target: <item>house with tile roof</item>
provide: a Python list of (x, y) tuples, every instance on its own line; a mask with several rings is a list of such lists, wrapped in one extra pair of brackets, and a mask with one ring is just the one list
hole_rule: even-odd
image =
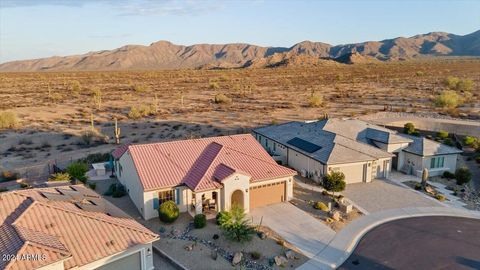
[(462, 151), (428, 139), (402, 134), (392, 130), (355, 119), (325, 119), (325, 120), (305, 122), (291, 122), (254, 129), (252, 133), (259, 142), (276, 160), (298, 171), (304, 176), (311, 178), (319, 182), (324, 175), (332, 171), (343, 171), (347, 183), (369, 182), (376, 178), (387, 178), (392, 168), (406, 173), (420, 176), (424, 167), (428, 169), (431, 176), (440, 175), (447, 171), (454, 172), (457, 166), (457, 157)]
[(210, 217), (214, 216), (218, 211), (227, 210), (234, 204), (240, 205), (247, 212), (253, 208), (290, 200), (293, 193), (293, 178), (295, 171), (277, 164), (252, 135), (248, 134), (237, 135), (134, 145), (130, 145), (121, 148), (115, 152), (115, 173), (120, 182), (125, 186), (130, 197), (143, 217), (147, 220), (158, 216), (158, 208), (164, 202), (170, 200), (177, 204), (181, 212), (188, 212), (193, 215), (203, 213)]
[(3, 257), (0, 261), (0, 269), (19, 270), (41, 269), (46, 270), (83, 269), (153, 269), (152, 242), (158, 240), (158, 235), (145, 228), (122, 211), (91, 190), (81, 185), (71, 185), (58, 187), (27, 189), (0, 193), (0, 249)]

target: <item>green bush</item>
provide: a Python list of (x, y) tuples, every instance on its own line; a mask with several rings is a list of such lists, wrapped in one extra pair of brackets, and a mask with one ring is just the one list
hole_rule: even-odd
[(327, 204), (326, 206), (325, 203), (321, 202), (315, 202), (313, 206), (316, 209), (324, 211), (329, 211)]
[(88, 184), (91, 189), (94, 190), (96, 189), (96, 183), (94, 182), (89, 182)]
[(218, 212), (216, 216), (216, 224), (218, 225), (222, 225), (225, 221), (230, 219), (230, 213), (227, 211), (220, 211), (222, 212)]
[(0, 111), (0, 129), (10, 129), (14, 128), (18, 126), (18, 120), (17, 116), (14, 112), (8, 111)]
[(234, 204), (229, 212), (229, 215), (224, 216), (225, 220), (222, 221), (220, 226), (225, 235), (227, 239), (238, 242), (243, 242), (248, 241), (252, 239), (252, 235), (255, 234), (255, 230), (248, 223), (244, 209)]
[(437, 137), (442, 138), (440, 139), (445, 139), (449, 137), (449, 133), (446, 131), (440, 131), (437, 133)]
[(435, 194), (435, 198), (440, 201), (445, 201), (446, 197), (445, 196), (441, 194), (437, 194), (436, 196)]
[(461, 91), (472, 91), (473, 89), (474, 83), (473, 81), (469, 79), (464, 79), (466, 80), (461, 80), (457, 83), (456, 88), (456, 90)]
[(87, 157), (80, 160), (81, 161), (88, 164), (104, 162), (106, 162), (110, 160), (110, 153), (92, 153), (91, 155), (90, 153)]
[(480, 163), (480, 155), (479, 155), (475, 157), (475, 161), (478, 163)]
[(339, 192), (344, 190), (346, 185), (344, 172), (334, 171), (327, 174), (323, 177), (323, 179), (322, 184), (325, 189), (326, 190), (332, 192)]
[(322, 96), (317, 94), (312, 93), (308, 98), (308, 103), (309, 107), (321, 107), (323, 105), (324, 101)]
[(83, 162), (78, 161), (72, 163), (66, 168), (66, 172), (74, 179), (78, 180), (84, 183), (88, 180), (87, 179), (86, 173), (88, 170), (88, 166), (87, 164)]
[(455, 174), (448, 171), (446, 171), (443, 173), (443, 177), (449, 179), (453, 179), (455, 178)]
[(251, 258), (254, 260), (259, 260), (262, 256), (262, 254), (261, 253), (257, 251), (254, 251), (250, 253)]
[(422, 189), (422, 185), (420, 183), (416, 183), (414, 187), (415, 190), (421, 190)]
[(447, 91), (442, 91), (436, 98), (435, 96), (434, 102), (435, 106), (447, 109), (453, 109), (457, 107), (463, 103), (463, 98), (454, 91), (450, 90), (445, 90)]
[(203, 228), (205, 227), (207, 222), (206, 217), (204, 214), (196, 214), (194, 218), (194, 227), (198, 229)]
[(444, 85), (448, 87), (446, 88), (452, 89), (456, 89), (459, 82), (460, 81), (458, 77), (450, 76), (448, 76), (444, 81)]
[(223, 94), (220, 93), (220, 94), (215, 95), (214, 100), (215, 103), (220, 104), (227, 104), (232, 102), (232, 99)]
[(174, 201), (165, 201), (165, 202), (161, 204), (158, 210), (160, 220), (166, 223), (171, 223), (175, 221), (178, 218), (179, 214), (179, 209), (175, 203)]
[(462, 168), (457, 169), (455, 173), (455, 177), (458, 185), (462, 185), (467, 183), (471, 180), (472, 176), (472, 174), (469, 169), (465, 167), (460, 167)]
[(70, 181), (71, 179), (71, 178), (70, 174), (66, 173), (54, 173), (56, 174), (52, 174), (48, 181)]
[(474, 145), (478, 140), (476, 137), (468, 136), (467, 135), (464, 139), (464, 144), (470, 146)]
[(126, 195), (127, 191), (126, 193), (125, 187), (121, 184), (117, 183), (114, 183), (110, 185), (108, 189), (103, 195), (108, 196), (112, 196), (116, 198), (122, 197)]
[(408, 134), (412, 134), (416, 131), (415, 128), (414, 124), (409, 122), (410, 123), (406, 123), (404, 126), (404, 133)]

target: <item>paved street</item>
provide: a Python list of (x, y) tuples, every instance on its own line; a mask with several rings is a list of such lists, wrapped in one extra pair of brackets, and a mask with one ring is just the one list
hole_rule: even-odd
[(389, 222), (375, 228), (364, 236), (353, 253), (346, 262), (338, 268), (343, 270), (352, 269), (364, 270), (379, 269), (480, 269), (480, 247), (478, 243), (480, 239), (480, 220), (454, 217), (416, 217)]
[(254, 223), (259, 223), (263, 216), (262, 226), (263, 225), (267, 226), (273, 230), (281, 236), (287, 241), (296, 246), (305, 255), (310, 258), (315, 255), (324, 248), (331, 240), (335, 236), (335, 232), (329, 227), (325, 225), (320, 221), (311, 216), (307, 213), (294, 206), (289, 203), (281, 203), (253, 209), (250, 214), (253, 218)]

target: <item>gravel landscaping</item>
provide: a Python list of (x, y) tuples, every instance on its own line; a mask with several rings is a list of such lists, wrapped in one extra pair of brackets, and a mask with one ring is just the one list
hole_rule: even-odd
[(338, 221), (335, 220), (330, 217), (329, 212), (314, 208), (314, 204), (317, 202), (321, 202), (327, 205), (331, 202), (333, 212), (341, 210), (335, 206), (335, 202), (332, 202), (332, 197), (328, 195), (324, 195), (320, 192), (304, 188), (295, 183), (294, 186), (294, 197), (291, 201), (292, 204), (316, 218), (320, 220), (337, 232), (341, 230), (345, 226), (349, 223), (362, 215), (362, 214), (357, 208), (353, 207), (353, 209), (349, 214), (341, 213), (340, 218)]

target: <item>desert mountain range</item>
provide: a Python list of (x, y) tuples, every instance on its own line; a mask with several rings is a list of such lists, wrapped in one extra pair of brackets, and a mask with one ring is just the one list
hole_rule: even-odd
[(128, 45), (116, 49), (91, 52), (85, 54), (60, 57), (58, 56), (38, 59), (7, 62), (0, 65), (0, 71), (20, 71), (119, 70), (162, 69), (192, 69), (203, 68), (207, 69), (230, 68), (257, 68), (274, 67), (290, 65), (334, 65), (339, 63), (352, 64), (361, 62), (406, 60), (420, 57), (443, 56), (480, 56), (480, 30), (463, 36), (441, 32), (435, 32), (413, 36), (408, 38), (400, 37), (392, 39), (334, 46), (320, 42), (303, 41), (289, 48), (283, 47), (265, 47), (248, 44), (237, 43), (233, 44), (197, 44), (189, 46), (177, 45), (167, 41), (158, 41), (148, 46), (138, 45)]

